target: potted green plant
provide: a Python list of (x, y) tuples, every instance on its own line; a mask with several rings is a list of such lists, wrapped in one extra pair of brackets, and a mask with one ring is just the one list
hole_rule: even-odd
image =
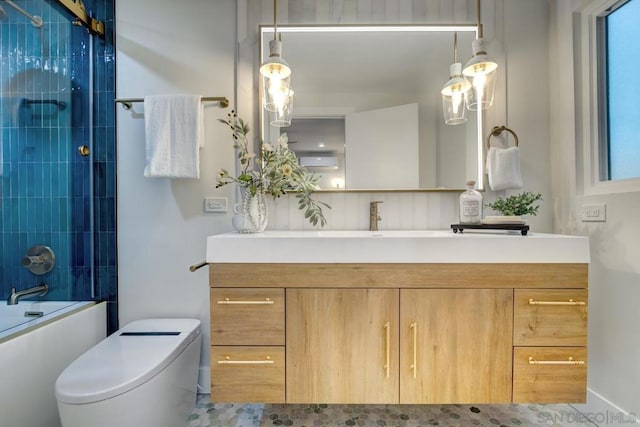
[[(327, 224), (322, 209), (331, 207), (327, 204), (312, 198), (312, 193), (317, 190), (319, 177), (299, 164), (296, 154), (289, 148), (286, 134), (281, 135), (276, 146), (267, 143), (261, 144), (259, 156), (252, 151), (247, 136), (249, 132), (249, 125), (232, 111), (225, 120), (218, 119), (232, 130), (233, 146), (237, 151), (237, 157), (242, 167), (237, 176), (232, 176), (226, 169), (221, 169), (217, 177), (217, 188), (233, 183), (240, 187), (243, 199), (235, 210), (236, 216), (241, 215), (240, 221), (234, 220), (234, 226), (241, 232), (247, 233), (264, 231), (268, 218), (265, 196), (270, 195), (275, 199), (289, 192), (295, 193), (298, 200), (298, 208), (304, 211), (305, 218), (314, 226)], [(236, 227), (236, 222), (243, 224)]]
[(525, 215), (537, 215), (539, 207), (540, 206), (534, 203), (543, 199), (541, 193), (524, 192), (504, 198), (500, 197), (494, 202), (485, 205), (494, 211), (499, 213), (503, 216), (510, 217), (519, 217)]

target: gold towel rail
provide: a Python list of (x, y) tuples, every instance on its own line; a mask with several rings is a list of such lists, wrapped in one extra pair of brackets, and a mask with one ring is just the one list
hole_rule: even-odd
[[(132, 104), (135, 103), (144, 102), (144, 98), (118, 98), (114, 101), (121, 104), (125, 110), (129, 110), (132, 108)], [(202, 97), (202, 102), (218, 102), (221, 109), (222, 108), (227, 108), (229, 105), (229, 100), (225, 97)]]
[(499, 136), (503, 131), (507, 131), (508, 132), (512, 135), (514, 139), (514, 143), (515, 147), (519, 147), (519, 142), (517, 134), (512, 130), (505, 126), (496, 126), (491, 129), (491, 131), (486, 140), (485, 149), (488, 151), (490, 147), (490, 141), (492, 136)]
[(204, 261), (197, 264), (193, 265), (190, 266), (189, 269), (191, 272), (194, 272), (199, 269), (207, 265), (207, 263), (208, 262)]

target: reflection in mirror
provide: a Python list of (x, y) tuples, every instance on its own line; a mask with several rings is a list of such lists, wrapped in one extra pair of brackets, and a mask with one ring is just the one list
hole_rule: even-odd
[[(467, 123), (455, 126), (445, 125), (440, 90), (449, 77), (449, 67), (453, 60), (454, 32), (458, 34), (459, 59), (463, 62), (471, 56), (471, 45), (476, 36), (476, 25), (436, 26), (432, 25), (328, 26), (278, 26), (283, 43), (283, 56), (292, 68), (291, 86), (295, 91), (295, 103), (291, 125), (287, 127), (273, 127), (268, 112), (261, 110), (261, 141), (275, 143), (281, 133), (287, 133), (291, 149), (296, 152), (302, 164), (321, 175), (321, 189), (375, 190), (460, 189), (469, 178), (482, 183), (481, 165), (482, 159), (482, 112), (469, 112)], [(268, 55), (268, 41), (273, 38), (273, 26), (260, 26), (261, 59)]]

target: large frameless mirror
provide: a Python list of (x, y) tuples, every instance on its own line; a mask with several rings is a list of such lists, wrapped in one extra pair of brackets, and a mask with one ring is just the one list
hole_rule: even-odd
[[(449, 78), (449, 66), (453, 61), (454, 33), (458, 33), (458, 55), (462, 62), (471, 56), (471, 45), (476, 36), (476, 25), (443, 26), (439, 25), (313, 26), (278, 26), (278, 36), (282, 41), (282, 56), (292, 68), (291, 88), (295, 91), (291, 124), (286, 127), (275, 127), (273, 114), (261, 108), (261, 140), (275, 144), (282, 133), (287, 133), (290, 148), (296, 152), (302, 164), (322, 177), (320, 184), (323, 190), (426, 190), (463, 188), (465, 180), (474, 179), (481, 183), (482, 141), (482, 112), (467, 111), (467, 123), (453, 126), (445, 124), (442, 109), (441, 88)], [(261, 60), (269, 56), (268, 42), (273, 38), (273, 26), (260, 26)]]

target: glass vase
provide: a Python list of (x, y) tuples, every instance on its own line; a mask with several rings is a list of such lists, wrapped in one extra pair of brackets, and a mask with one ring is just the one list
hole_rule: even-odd
[(234, 228), (240, 233), (256, 233), (263, 232), (266, 228), (268, 221), (268, 213), (266, 197), (264, 193), (257, 193), (253, 195), (248, 191), (243, 193), (242, 203), (237, 204), (234, 208), (235, 214), (232, 221)]

